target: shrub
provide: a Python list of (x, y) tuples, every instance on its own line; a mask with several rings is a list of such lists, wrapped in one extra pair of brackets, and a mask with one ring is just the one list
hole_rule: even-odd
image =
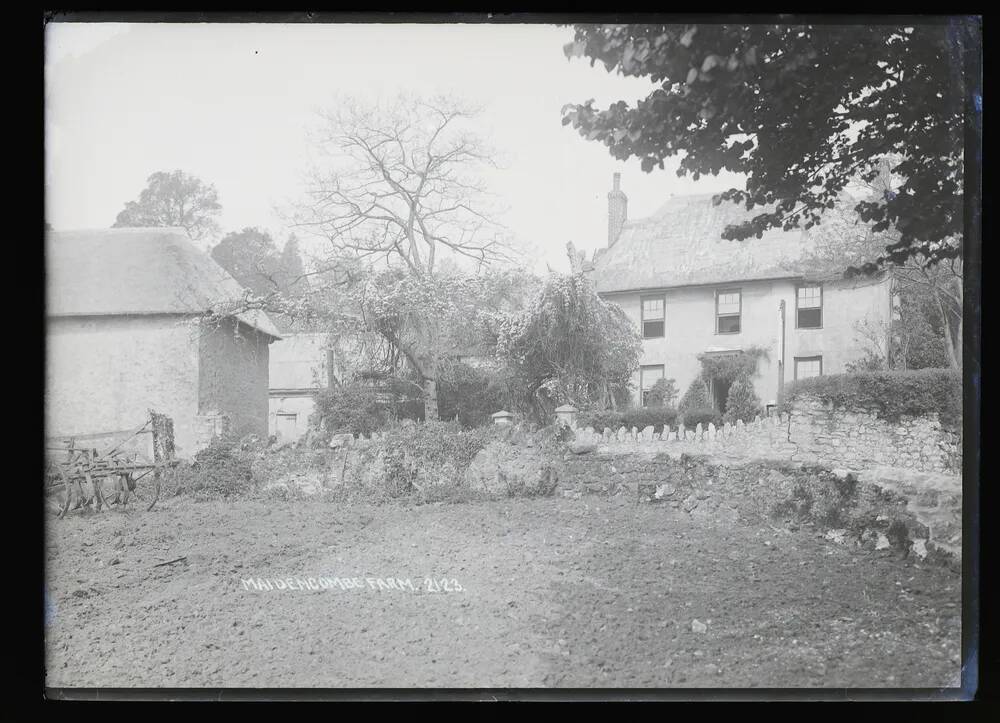
[(647, 406), (655, 408), (666, 407), (674, 407), (679, 392), (676, 387), (674, 379), (667, 379), (663, 378), (658, 380), (647, 393)]
[(712, 407), (709, 399), (707, 386), (702, 378), (698, 377), (692, 381), (680, 402), (679, 409), (682, 415), (689, 410), (701, 410)]
[(717, 427), (722, 425), (723, 420), (721, 415), (709, 406), (693, 408), (683, 413), (682, 421), (686, 428), (695, 428), (700, 422), (704, 427), (709, 423), (713, 423)]
[(579, 417), (578, 425), (583, 427), (590, 426), (601, 432), (605, 427), (616, 430), (623, 426), (629, 429), (635, 427), (640, 430), (650, 425), (654, 427), (654, 432), (662, 433), (664, 425), (676, 426), (678, 413), (675, 409), (668, 407), (646, 407), (615, 411), (602, 411), (586, 413)]
[(327, 428), (333, 432), (349, 432), (356, 435), (368, 435), (385, 425), (388, 419), (388, 412), (379, 402), (375, 391), (371, 386), (359, 383), (350, 383), (324, 389), (316, 397), (316, 408), (322, 418), (326, 420)]
[(728, 393), (723, 421), (734, 425), (737, 420), (749, 422), (762, 412), (761, 402), (754, 390), (753, 385), (749, 378), (742, 377), (733, 382)]
[(464, 427), (475, 427), (492, 423), (491, 415), (499, 410), (509, 408), (509, 379), (498, 369), (474, 367), (463, 363), (449, 365), (441, 370), (438, 386), (439, 415), (441, 419), (456, 420)]
[(431, 421), (425, 423), (392, 425), (387, 434), (372, 442), (362, 453), (356, 472), (371, 491), (394, 497), (405, 495), (418, 489), (430, 492), (431, 488), (460, 486), (465, 472), (478, 452), (499, 433), (494, 425), (475, 429), (464, 429), (456, 422)]
[(233, 435), (225, 435), (216, 438), (206, 447), (195, 454), (192, 464), (185, 470), (178, 470), (178, 475), (186, 479), (181, 484), (188, 486), (195, 491), (204, 490), (207, 494), (227, 497), (250, 494), (255, 491), (252, 469), (253, 463), (264, 454), (264, 444), (254, 436), (239, 438)]
[(942, 426), (952, 431), (960, 431), (962, 415), (962, 380), (959, 371), (947, 369), (927, 369), (901, 372), (873, 372), (820, 376), (798, 381), (786, 387), (780, 403), (780, 411), (788, 412), (796, 400), (806, 395), (814, 396), (839, 408), (858, 409), (872, 409), (884, 420), (895, 422), (903, 415), (918, 415), (938, 413)]

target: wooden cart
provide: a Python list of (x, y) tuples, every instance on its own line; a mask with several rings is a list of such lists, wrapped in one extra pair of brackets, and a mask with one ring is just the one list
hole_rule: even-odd
[(130, 495), (138, 497), (136, 490), (137, 482), (152, 473), (154, 484), (153, 498), (146, 510), (151, 510), (158, 500), (164, 471), (177, 464), (174, 454), (172, 419), (150, 409), (148, 421), (135, 429), (80, 435), (51, 437), (46, 439), (46, 495), (63, 492), (64, 496), (58, 508), (58, 517), (63, 518), (71, 508), (85, 508), (90, 504), (97, 512), (113, 503), (126, 506)]

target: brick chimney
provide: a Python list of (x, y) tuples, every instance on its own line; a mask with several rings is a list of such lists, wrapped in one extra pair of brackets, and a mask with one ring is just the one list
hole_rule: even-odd
[(610, 248), (617, 240), (627, 219), (627, 196), (620, 190), (620, 173), (613, 173), (613, 188), (608, 194), (608, 247)]

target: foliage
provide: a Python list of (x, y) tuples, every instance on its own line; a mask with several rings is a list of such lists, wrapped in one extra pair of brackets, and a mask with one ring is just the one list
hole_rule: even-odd
[[(913, 258), (884, 264), (893, 293), (898, 301), (897, 314), (892, 320), (890, 330), (879, 330), (881, 339), (865, 339), (873, 344), (872, 355), (884, 357), (883, 369), (911, 369), (949, 366), (956, 369), (961, 367), (963, 304), (963, 263), (961, 257), (934, 264), (917, 253)], [(849, 264), (847, 276), (872, 275), (876, 267), (867, 262), (883, 255), (887, 248), (898, 242), (899, 233), (892, 229), (876, 233), (870, 224), (860, 222), (852, 205), (859, 199), (876, 199), (896, 192), (902, 180), (890, 170), (901, 161), (901, 157), (895, 156), (882, 159), (879, 176), (870, 180), (859, 179), (852, 194), (845, 192), (832, 209), (825, 214), (823, 224), (813, 231), (816, 243), (804, 259), (817, 276), (827, 276)], [(958, 239), (949, 239), (945, 242), (957, 248)], [(891, 339), (890, 349), (885, 349), (885, 339)]]
[[(196, 491), (203, 490), (206, 495), (229, 497), (252, 494), (256, 491), (253, 476), (253, 464), (264, 454), (264, 444), (254, 436), (239, 437), (230, 433), (213, 439), (210, 444), (195, 454), (193, 462), (187, 471), (194, 478), (187, 483)], [(180, 470), (179, 474), (183, 475), (185, 470)]]
[(127, 202), (117, 217), (113, 227), (183, 227), (190, 238), (198, 240), (218, 232), (218, 225), (215, 218), (222, 212), (215, 187), (179, 170), (170, 172), (157, 172), (148, 177), (146, 188), (141, 191), (138, 200)]
[(726, 423), (735, 424), (738, 419), (746, 423), (751, 421), (762, 412), (762, 404), (754, 390), (752, 382), (748, 376), (742, 376), (735, 379), (729, 389), (723, 419)]
[(618, 306), (606, 302), (598, 296), (590, 280), (581, 274), (565, 275), (550, 273), (541, 289), (531, 300), (527, 308), (520, 313), (492, 315), (490, 323), (497, 342), (497, 357), (511, 365), (526, 392), (525, 402), (531, 406), (536, 420), (545, 420), (555, 407), (566, 403), (586, 408), (591, 401), (610, 402), (615, 391), (628, 387), (632, 375), (638, 366), (642, 342), (634, 325)]
[(882, 418), (892, 422), (897, 422), (902, 415), (920, 416), (937, 412), (943, 427), (956, 431), (961, 428), (963, 395), (961, 374), (954, 370), (927, 369), (901, 372), (874, 372), (851, 374), (826, 375), (797, 381), (785, 388), (780, 404), (781, 411), (787, 412), (802, 396), (811, 395), (838, 408), (855, 409), (872, 409)]
[(703, 426), (711, 423), (721, 427), (724, 418), (710, 406), (697, 406), (690, 408), (683, 412), (682, 417), (682, 423), (688, 428), (695, 428), (700, 422)]
[(212, 258), (237, 280), (241, 285), (262, 297), (274, 294), (296, 296), (309, 291), (296, 237), (291, 236), (280, 254), (271, 235), (254, 227), (246, 227), (241, 231), (228, 233), (211, 250)]
[(697, 357), (702, 367), (702, 377), (705, 381), (714, 380), (728, 383), (732, 383), (739, 379), (752, 377), (756, 372), (759, 359), (767, 357), (767, 350), (761, 347), (750, 347), (733, 354), (718, 355), (714, 354), (701, 354)]
[[(366, 275), (363, 283), (358, 289), (358, 304), (362, 312), (361, 327), (374, 332), (387, 342), (389, 352), (399, 352), (417, 376), (424, 389), (427, 419), (438, 418), (437, 389), (442, 365), (447, 359), (478, 352), (485, 352), (492, 337), (488, 334), (484, 316), (487, 310), (502, 305), (497, 303), (510, 287), (510, 279), (500, 274), (487, 273), (476, 275), (440, 272), (434, 276), (417, 276), (397, 267)], [(399, 367), (394, 359), (387, 367)]]
[(429, 491), (435, 487), (454, 487), (462, 483), (464, 473), (474, 458), (499, 432), (492, 426), (475, 429), (464, 429), (456, 422), (429, 421), (424, 423), (393, 425), (388, 433), (372, 443), (364, 452), (365, 485), (394, 497), (410, 494), (415, 491)]
[(684, 414), (691, 410), (711, 408), (706, 382), (703, 377), (696, 377), (691, 383), (681, 400), (678, 407), (680, 412)]
[(464, 427), (475, 427), (492, 423), (492, 413), (509, 408), (512, 395), (512, 381), (504, 369), (475, 367), (464, 363), (450, 363), (443, 366), (440, 372), (438, 392), (439, 412), (443, 419), (456, 420)]
[(567, 57), (584, 56), (624, 75), (650, 79), (658, 87), (632, 107), (622, 100), (601, 111), (590, 101), (563, 108), (563, 124), (571, 124), (586, 138), (604, 143), (616, 159), (640, 158), (643, 171), (664, 167), (664, 159), (679, 155), (678, 175), (700, 176), (725, 171), (747, 175), (745, 190), (731, 188), (715, 198), (767, 210), (723, 232), (726, 239), (759, 238), (767, 228), (813, 227), (854, 177), (874, 178), (880, 158), (894, 153), (903, 159), (891, 169), (903, 179), (898, 189), (879, 198), (857, 202), (855, 212), (878, 232), (894, 226), (900, 237), (886, 252), (885, 261), (901, 261), (918, 252), (932, 261), (959, 257), (960, 247), (942, 243), (963, 233), (963, 114), (975, 114), (971, 92), (963, 99), (963, 63), (977, 51), (981, 38), (976, 20), (946, 24), (880, 25), (776, 24), (576, 25), (574, 41), (564, 46)]
[(887, 362), (886, 357), (875, 350), (871, 349), (866, 349), (863, 357), (847, 363), (845, 365), (846, 372), (853, 374), (866, 372), (883, 371), (887, 371)]
[(379, 403), (377, 393), (371, 385), (358, 382), (353, 382), (322, 389), (316, 396), (316, 408), (321, 418), (325, 420), (327, 429), (334, 433), (347, 433), (370, 436), (372, 432), (384, 426), (388, 420), (388, 413), (384, 406)]
[(679, 394), (674, 379), (661, 378), (651, 387), (646, 396), (646, 406), (651, 407), (673, 407)]
[(665, 425), (676, 427), (678, 411), (670, 407), (645, 407), (616, 411), (609, 410), (586, 413), (579, 416), (578, 425), (584, 427), (590, 426), (600, 433), (605, 427), (615, 431), (623, 427), (629, 430), (633, 427), (641, 430), (648, 426), (654, 426), (654, 433), (662, 433)]

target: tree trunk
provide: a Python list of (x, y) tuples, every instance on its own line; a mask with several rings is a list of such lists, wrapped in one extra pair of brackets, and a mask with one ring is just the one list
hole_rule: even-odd
[(439, 420), (438, 400), (436, 383), (435, 379), (425, 378), (423, 382), (425, 417), (425, 421), (435, 421)]
[(950, 363), (952, 369), (960, 369), (961, 365), (960, 360), (955, 347), (954, 338), (952, 332), (952, 324), (951, 317), (946, 311), (942, 303), (939, 295), (935, 292), (935, 300), (939, 310), (944, 327), (946, 347)]

